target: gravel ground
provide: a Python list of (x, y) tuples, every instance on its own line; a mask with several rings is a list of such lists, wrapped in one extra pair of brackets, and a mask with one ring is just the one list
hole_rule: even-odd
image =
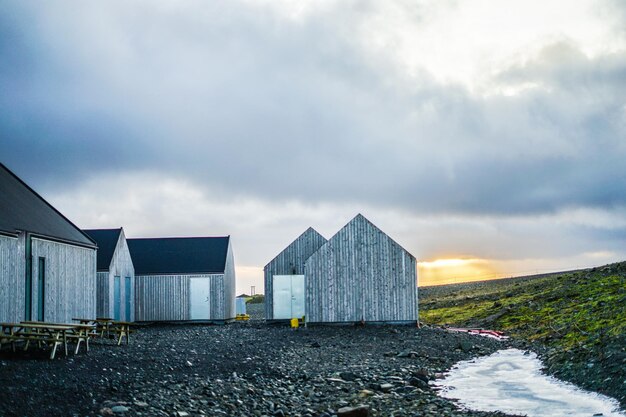
[(438, 397), (429, 382), (460, 360), (493, 353), (511, 343), (430, 328), (372, 326), (364, 327), (316, 327), (294, 330), (281, 326), (270, 326), (259, 323), (237, 323), (225, 326), (183, 325), (163, 325), (140, 328), (129, 345), (119, 347), (107, 341), (95, 341), (90, 352), (47, 360), (47, 351), (0, 352), (0, 416), (75, 416), (100, 415), (187, 416), (203, 415), (218, 416), (297, 416), (368, 415), (363, 409), (346, 410), (361, 405), (368, 407), (369, 416), (495, 416), (503, 414), (461, 411), (450, 401)]
[(265, 318), (265, 305), (264, 303), (260, 303), (252, 304), (248, 303), (246, 306), (246, 310), (250, 317), (250, 320), (264, 320)]

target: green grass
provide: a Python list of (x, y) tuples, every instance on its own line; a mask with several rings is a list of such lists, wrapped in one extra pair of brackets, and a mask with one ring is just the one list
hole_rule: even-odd
[(622, 335), (626, 332), (626, 264), (614, 264), (605, 267), (573, 273), (526, 280), (511, 280), (473, 288), (453, 290), (446, 294), (429, 297), (426, 290), (426, 297), (420, 300), (420, 316), (423, 321), (430, 324), (481, 327), (502, 330), (513, 336), (541, 342), (568, 350), (575, 347), (599, 345), (610, 338)]

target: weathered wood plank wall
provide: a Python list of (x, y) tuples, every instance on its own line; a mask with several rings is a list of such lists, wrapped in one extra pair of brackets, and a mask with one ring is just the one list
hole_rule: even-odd
[[(226, 298), (225, 278), (223, 274), (195, 274), (191, 275), (135, 275), (135, 321), (183, 321), (190, 320), (190, 278), (206, 278), (209, 282), (210, 299), (209, 306), (209, 320), (228, 320), (227, 313), (230, 303)], [(232, 299), (234, 304), (234, 289), (230, 290), (233, 295)]]
[(232, 239), (229, 239), (228, 249), (227, 254), (223, 279), (224, 284), (224, 288), (222, 297), (224, 298), (224, 307), (221, 312), (211, 312), (211, 317), (215, 317), (217, 320), (219, 316), (223, 320), (228, 320), (234, 318), (236, 315), (235, 301), (236, 293), (236, 276), (234, 258), (232, 247)]
[(19, 236), (15, 237), (0, 235), (0, 322), (18, 322), (24, 319), (24, 304), (25, 290), (24, 285), (25, 281), (24, 242), (24, 233)]
[(111, 290), (113, 292), (111, 281), (112, 279), (109, 272), (97, 272), (97, 288), (96, 292), (97, 296), (97, 300), (96, 313), (97, 317), (111, 317), (112, 301), (112, 297), (110, 297)]
[(39, 264), (38, 259), (41, 257), (45, 258), (45, 284), (44, 317), (46, 321), (62, 323), (72, 323), (72, 318), (77, 317), (93, 318), (96, 314), (96, 250), (72, 245), (55, 242), (33, 237), (32, 241), (33, 289), (32, 317), (37, 318), (37, 303)]
[(297, 238), (286, 248), (264, 267), (265, 312), (265, 317), (268, 321), (273, 319), (273, 275), (300, 275), (304, 274), (304, 265), (306, 260), (323, 245), (328, 241), (313, 228), (309, 228)]
[[(114, 317), (114, 276), (120, 276), (120, 296), (121, 300), (120, 313), (120, 320), (131, 322), (135, 320), (135, 272), (131, 256), (123, 230), (121, 230), (116, 247), (113, 254), (108, 275), (108, 301), (105, 317)], [(125, 307), (126, 293), (125, 278), (130, 276), (131, 282), (131, 317), (126, 317)]]
[(189, 319), (189, 275), (149, 275), (147, 276), (135, 275), (135, 321), (180, 321)]
[(324, 322), (356, 322), (360, 321), (381, 322), (409, 322), (418, 320), (417, 291), (417, 274), (415, 258), (360, 214), (351, 221), (305, 262), (305, 290), (306, 320), (311, 323)]

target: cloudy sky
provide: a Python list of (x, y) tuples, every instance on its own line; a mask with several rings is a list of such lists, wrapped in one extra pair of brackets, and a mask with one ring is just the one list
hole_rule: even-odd
[(620, 0), (534, 1), (418, 1), (281, 0), (261, 1), (65, 1), (45, 2), (0, 0), (0, 159), (78, 225), (85, 228), (124, 226), (127, 236), (232, 235), (241, 292), (262, 287), (262, 267), (310, 225), (328, 238), (360, 211), (422, 261), (421, 283), (512, 275), (595, 265), (626, 259), (626, 6)]

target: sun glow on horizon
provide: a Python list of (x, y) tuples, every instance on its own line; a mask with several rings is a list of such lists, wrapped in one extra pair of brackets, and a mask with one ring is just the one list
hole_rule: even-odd
[(439, 285), (499, 278), (499, 274), (490, 261), (485, 259), (475, 258), (442, 258), (431, 261), (418, 262), (419, 276), (419, 286), (426, 286)]

